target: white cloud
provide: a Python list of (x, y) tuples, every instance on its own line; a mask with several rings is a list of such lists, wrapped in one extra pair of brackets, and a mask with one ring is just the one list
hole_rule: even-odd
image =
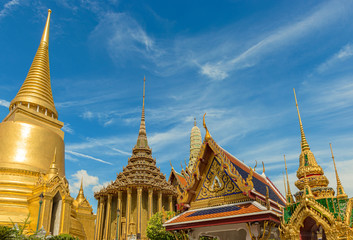
[(0, 100), (0, 106), (4, 106), (4, 107), (8, 108), (10, 104), (11, 103), (5, 100), (1, 99)]
[(112, 119), (110, 119), (104, 123), (104, 125), (105, 127), (110, 125), (114, 123), (114, 120)]
[(84, 119), (92, 119), (93, 117), (93, 113), (91, 111), (87, 111), (83, 113), (82, 116)]
[(113, 150), (120, 153), (124, 155), (126, 155), (130, 156), (132, 154), (118, 149), (116, 148), (112, 148), (112, 150)]
[(353, 44), (348, 44), (344, 46), (339, 50), (339, 51), (330, 58), (323, 63), (321, 64), (317, 67), (317, 71), (320, 73), (322, 73), (333, 67), (338, 64), (352, 57), (353, 55)]
[[(209, 61), (206, 63), (200, 63), (203, 59), (199, 59), (197, 65), (201, 68), (200, 73), (214, 80), (220, 80), (230, 72), (236, 70), (247, 68), (253, 66), (261, 60), (263, 56), (291, 44), (301, 38), (307, 35), (312, 34), (318, 29), (326, 28), (331, 24), (341, 17), (343, 12), (348, 11), (351, 9), (347, 1), (347, 7), (342, 7), (342, 5), (338, 4), (334, 1), (330, 1), (314, 12), (298, 21), (291, 23), (272, 32), (267, 34), (268, 36), (259, 41), (255, 44), (248, 48), (240, 54), (227, 61), (224, 60), (225, 57), (223, 52), (219, 55), (215, 57), (214, 61)], [(343, 52), (340, 56), (344, 56)]]
[(15, 6), (20, 5), (20, 0), (10, 0), (10, 1), (4, 4), (2, 9), (0, 11), (0, 19), (7, 16), (12, 11)]
[(70, 184), (70, 191), (73, 195), (77, 195), (81, 185), (82, 180), (85, 196), (89, 198), (88, 194), (93, 194), (93, 193), (98, 191), (102, 188), (107, 186), (107, 185), (111, 183), (112, 182), (104, 182), (103, 184), (99, 182), (99, 178), (97, 176), (89, 175), (86, 170), (82, 169), (75, 172), (77, 173), (72, 174), (70, 180), (69, 178)]
[(152, 59), (162, 54), (161, 50), (155, 46), (155, 42), (146, 32), (136, 20), (126, 13), (120, 13), (106, 12), (101, 18), (99, 23), (91, 34), (91, 40), (96, 41), (105, 41), (108, 52), (110, 54), (111, 58), (118, 62), (128, 58), (134, 58), (135, 54), (150, 59)]
[(69, 123), (65, 123), (62, 129), (64, 131), (68, 133), (73, 134), (74, 132), (74, 130), (72, 129), (70, 124)]
[(70, 150), (66, 150), (66, 154), (67, 153), (80, 157), (82, 157), (94, 160), (95, 161), (96, 161), (107, 164), (112, 165), (112, 163), (108, 162), (98, 158), (92, 157), (92, 156), (80, 153), (71, 151)]
[(79, 160), (71, 155), (69, 154), (65, 154), (65, 160), (68, 160), (74, 162), (78, 162)]
[(104, 187), (108, 186), (111, 182), (107, 181), (109, 182), (103, 182), (105, 183), (96, 185), (92, 188), (93, 192), (98, 192), (99, 191)]
[(206, 63), (205, 65), (201, 66), (201, 74), (205, 75), (211, 78), (211, 79), (218, 80), (222, 80), (228, 77), (228, 74), (224, 71), (222, 69), (222, 63), (218, 63), (215, 65), (209, 64), (211, 63)]
[(81, 184), (81, 179), (83, 182), (83, 187), (86, 188), (92, 186), (94, 187), (95, 186), (99, 185), (99, 178), (96, 176), (92, 176), (87, 173), (87, 171), (82, 169), (83, 170), (79, 170), (75, 173), (71, 175), (70, 184), (70, 190), (73, 194), (77, 194)]

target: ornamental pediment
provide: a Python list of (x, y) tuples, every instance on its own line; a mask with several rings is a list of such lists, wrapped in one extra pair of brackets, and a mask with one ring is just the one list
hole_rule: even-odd
[(196, 194), (196, 198), (195, 201), (209, 199), (226, 196), (240, 194), (242, 195), (242, 191), (240, 189), (230, 177), (222, 167), (219, 161), (215, 158), (213, 158), (205, 177), (203, 181), (200, 182), (200, 186), (197, 188), (199, 189)]

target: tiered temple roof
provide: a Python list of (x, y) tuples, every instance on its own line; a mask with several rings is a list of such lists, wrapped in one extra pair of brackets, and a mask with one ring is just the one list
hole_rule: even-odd
[(152, 149), (149, 147), (147, 138), (145, 122), (145, 77), (144, 79), (143, 96), (143, 100), (141, 120), (140, 126), (139, 133), (136, 144), (132, 150), (132, 156), (128, 160), (128, 165), (122, 169), (124, 170), (118, 174), (116, 180), (103, 189), (97, 193), (95, 193), (95, 197), (102, 195), (106, 195), (110, 193), (115, 193), (120, 190), (125, 190), (129, 187), (134, 187), (153, 188), (160, 191), (167, 193), (176, 194), (176, 190), (172, 185), (168, 183), (166, 177), (160, 170), (156, 165), (156, 160), (152, 156)]

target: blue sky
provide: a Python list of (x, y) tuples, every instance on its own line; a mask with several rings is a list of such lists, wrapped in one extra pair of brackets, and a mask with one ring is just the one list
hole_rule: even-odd
[(292, 192), (297, 192), (294, 184), (300, 150), (300, 134), (292, 87), (296, 88), (298, 100), (307, 139), (318, 162), (323, 168), (330, 181), (330, 186), (336, 188), (329, 143), (332, 142), (339, 173), (345, 189), (349, 196), (353, 196), (351, 167), (353, 163), (353, 27), (353, 1), (221, 1), (113, 1), (78, 0), (74, 1), (0, 0), (0, 115), (3, 119), (8, 113), (8, 104), (15, 96), (25, 78), (38, 46), (44, 26), (48, 8), (52, 9), (49, 49), (53, 95), (59, 118), (64, 124), (66, 151), (66, 175), (70, 182), (72, 196), (76, 197), (80, 179), (84, 177), (85, 193), (96, 212), (96, 202), (93, 197), (93, 191), (113, 180), (127, 162), (137, 138), (142, 104), (143, 75), (146, 75), (146, 125), (149, 144), (160, 168), (169, 177), (170, 160), (176, 169), (180, 170), (180, 163), (189, 156), (189, 136), (195, 116), (204, 136), (204, 131), (201, 124), (202, 114), (207, 113), (206, 122), (213, 138), (224, 148), (250, 166), (255, 166), (255, 160), (265, 162), (266, 173), (277, 185), (279, 189), (283, 189), (283, 153), (287, 156)]

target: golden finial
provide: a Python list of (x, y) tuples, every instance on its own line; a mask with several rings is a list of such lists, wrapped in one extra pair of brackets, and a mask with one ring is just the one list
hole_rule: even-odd
[(11, 102), (9, 108), (11, 112), (12, 106), (16, 106), (20, 103), (34, 106), (39, 111), (50, 117), (57, 119), (58, 115), (54, 103), (51, 87), (50, 78), (49, 55), (48, 47), (49, 43), (49, 31), (51, 10), (49, 9), (45, 27), (43, 33), (40, 44), (37, 51), (27, 75), (26, 79), (18, 92), (16, 96)]
[(284, 156), (285, 168), (286, 172), (287, 182), (287, 196), (286, 196), (288, 204), (289, 203), (293, 203), (294, 201), (293, 202), (293, 197), (291, 193), (288, 174), (287, 168), (285, 154)]
[(146, 81), (144, 76), (143, 91), (143, 99), (142, 110), (140, 127), (136, 147), (140, 148), (149, 149), (146, 133), (145, 116), (145, 83)]
[(343, 187), (339, 178), (336, 166), (333, 152), (332, 148), (332, 144), (330, 142), (330, 148), (331, 152), (334, 165), (336, 177), (337, 185), (337, 197), (347, 197), (347, 196), (344, 191)]
[(262, 162), (263, 170), (263, 174), (265, 174), (265, 166), (263, 160)]
[(205, 120), (206, 112), (203, 117), (203, 125), (206, 131), (205, 137), (205, 141), (208, 141), (211, 137), (211, 136), (206, 125)]
[(174, 169), (172, 164), (170, 159), (169, 162), (172, 170), (173, 169)]
[(285, 179), (284, 172), (282, 172), (283, 177), (283, 181), (284, 185), (285, 195), (287, 195), (286, 183)]
[(253, 169), (255, 173), (257, 165), (257, 159), (256, 161), (255, 159), (256, 163)]
[(198, 125), (197, 124), (196, 121), (196, 117), (194, 117), (194, 126)]
[(299, 120), (301, 136), (301, 144), (302, 150), (310, 150), (309, 144), (307, 142), (303, 128), (302, 122), (301, 119), (298, 105), (296, 95), (294, 87), (293, 89), (295, 100), (296, 106)]
[(49, 8), (48, 10), (48, 14), (46, 24), (42, 35), (41, 42), (47, 42), (45, 43), (49, 44), (49, 34), (50, 20), (50, 16), (52, 11)]

